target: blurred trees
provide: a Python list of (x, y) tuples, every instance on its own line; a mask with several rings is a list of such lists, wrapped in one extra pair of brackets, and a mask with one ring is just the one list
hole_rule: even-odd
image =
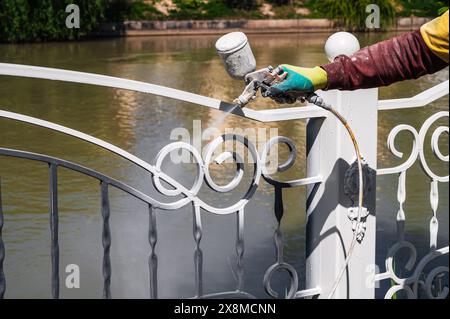
[[(90, 33), (97, 28), (104, 18), (105, 7), (107, 3), (103, 0), (42, 0), (38, 1), (28, 0), (0, 0), (0, 41), (14, 42), (21, 41), (27, 41), (66, 40), (77, 39)], [(77, 4), (83, 10), (81, 23), (79, 29), (75, 28), (70, 29), (66, 27), (66, 17), (69, 15), (65, 11), (66, 6), (70, 4)]]
[(448, 10), (449, 0), (440, 1), (420, 0), (398, 0), (397, 3), (399, 11), (399, 15), (406, 16), (420, 16), (431, 17), (439, 15)]
[[(350, 29), (363, 30), (367, 14), (365, 9), (368, 4), (376, 4), (380, 7), (382, 25), (387, 26), (396, 15), (403, 16), (436, 16), (448, 7), (448, 0), (431, 1), (427, 0), (357, 0), (353, 1), (343, 0), (170, 0), (31, 0), (0, 0), (0, 41), (7, 42), (61, 40), (79, 39), (97, 31), (102, 22), (119, 22), (127, 20), (189, 19), (244, 18), (250, 18), (254, 19), (271, 17), (276, 18), (297, 18), (301, 15), (297, 9), (306, 7), (307, 15), (314, 18), (328, 18), (336, 20)], [(65, 21), (68, 15), (65, 11), (66, 6), (73, 3), (80, 7), (80, 28), (66, 28)], [(263, 4), (271, 4), (263, 8), (270, 11), (270, 16), (261, 10)], [(164, 12), (159, 9), (169, 3)]]
[(276, 5), (292, 5), (294, 4), (294, 0), (271, 0), (267, 1), (269, 2)]
[(230, 8), (240, 9), (247, 10), (251, 10), (255, 9), (260, 5), (261, 1), (255, 0), (223, 0), (224, 3)]
[(366, 11), (366, 6), (374, 4), (380, 8), (380, 17), (382, 29), (392, 24), (396, 15), (395, 9), (391, 0), (360, 0), (356, 1), (340, 0), (313, 0), (309, 3), (311, 7), (322, 16), (331, 19), (338, 21), (342, 25), (351, 30), (362, 31), (366, 29), (366, 19), (368, 15)]

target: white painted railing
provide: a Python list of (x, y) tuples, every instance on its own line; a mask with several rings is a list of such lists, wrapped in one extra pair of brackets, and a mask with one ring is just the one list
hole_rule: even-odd
[[(283, 241), (279, 225), (283, 217), (282, 189), (286, 187), (302, 186), (319, 183), (323, 180), (320, 175), (284, 182), (278, 181), (271, 177), (265, 167), (265, 159), (274, 144), (285, 143), (292, 149), (288, 162), (279, 166), (279, 170), (287, 169), (293, 165), (296, 157), (296, 150), (291, 140), (283, 137), (277, 137), (270, 140), (259, 155), (254, 145), (244, 137), (235, 135), (225, 134), (213, 140), (202, 154), (191, 145), (179, 142), (168, 144), (158, 154), (154, 165), (112, 144), (81, 132), (54, 123), (24, 115), (0, 110), (0, 118), (12, 120), (42, 127), (65, 134), (95, 145), (116, 154), (147, 171), (151, 175), (154, 188), (168, 200), (157, 200), (128, 185), (85, 167), (60, 159), (44, 155), (15, 150), (0, 148), (0, 155), (49, 163), (51, 179), (50, 186), (51, 217), (52, 297), (59, 298), (59, 292), (58, 203), (58, 192), (57, 185), (58, 167), (64, 167), (99, 180), (101, 185), (103, 225), (102, 242), (104, 247), (103, 266), (104, 286), (103, 295), (106, 299), (111, 297), (110, 283), (112, 275), (110, 261), (111, 234), (109, 224), (110, 209), (108, 191), (109, 187), (115, 187), (133, 196), (149, 205), (149, 242), (151, 248), (149, 262), (149, 275), (150, 297), (158, 297), (157, 272), (157, 256), (155, 252), (157, 243), (156, 226), (156, 211), (165, 211), (176, 210), (188, 205), (192, 205), (194, 223), (193, 234), (195, 242), (194, 258), (196, 298), (220, 297), (249, 298), (255, 297), (243, 290), (244, 224), (245, 207), (254, 195), (262, 177), (275, 188), (275, 213), (278, 223), (274, 239), (277, 249), (277, 257), (275, 263), (267, 269), (263, 283), (268, 294), (275, 298), (279, 296), (272, 288), (272, 275), (279, 270), (287, 270), (292, 280), (286, 298), (302, 298), (320, 294), (320, 289), (316, 287), (304, 290), (299, 290), (298, 274), (294, 267), (283, 260)], [(235, 290), (210, 294), (203, 294), (203, 258), (200, 246), (203, 232), (200, 210), (215, 214), (236, 214), (236, 247), (237, 281)], [(0, 75), (27, 77), (51, 80), (56, 80), (126, 89), (173, 98), (213, 108), (226, 110), (229, 106), (224, 102), (190, 93), (146, 83), (86, 73), (29, 66), (0, 63)], [(214, 158), (215, 150), (228, 140), (238, 141), (246, 147), (252, 158), (253, 168), (251, 184), (240, 200), (226, 207), (211, 206), (197, 195), (204, 184), (211, 189), (219, 193), (231, 192), (240, 184), (244, 173), (244, 167), (241, 155), (233, 151), (226, 151)], [(198, 167), (194, 185), (190, 188), (185, 187), (162, 171), (162, 163), (173, 150), (186, 150), (193, 156)], [(315, 106), (309, 106), (303, 109), (279, 110), (271, 112), (246, 109), (237, 115), (245, 116), (262, 121), (273, 121), (276, 116), (283, 119), (295, 117), (307, 118), (326, 115), (323, 111)], [(210, 163), (214, 161), (219, 164), (230, 158), (237, 163), (235, 175), (227, 185), (219, 185), (215, 183), (209, 172)], [(3, 208), (1, 202), (1, 182), (0, 185), (0, 298), (6, 292), (6, 283), (3, 268), (5, 250), (1, 235), (1, 228), (3, 224)], [(163, 186), (162, 180), (171, 187)]]
[[(203, 96), (180, 90), (138, 81), (96, 74), (66, 70), (15, 64), (4, 63), (0, 63), (0, 75), (4, 75), (53, 80), (101, 86), (128, 90), (161, 96), (192, 103), (210, 108), (223, 110), (225, 111), (231, 107), (231, 104), (212, 98)], [(295, 107), (279, 109), (263, 110), (259, 111), (248, 108), (240, 109), (239, 107), (235, 112), (236, 115), (244, 116), (248, 118), (262, 122), (270, 122), (287, 120), (312, 118), (325, 116), (325, 111), (314, 105), (309, 105), (302, 108)]]
[[(400, 124), (393, 128), (388, 137), (387, 146), (394, 156), (402, 158), (403, 154), (396, 149), (395, 142), (396, 136), (403, 131), (409, 132), (413, 140), (413, 147), (409, 156), (401, 165), (388, 168), (377, 168), (378, 111), (423, 107), (449, 94), (449, 81), (447, 80), (411, 98), (384, 100), (378, 101), (377, 89), (343, 92), (335, 91), (321, 92), (322, 96), (345, 116), (353, 129), (367, 163), (379, 175), (398, 174), (398, 195), (399, 209), (396, 220), (397, 226), (397, 243), (390, 248), (385, 259), (385, 265), (375, 265), (376, 195), (376, 177), (368, 178), (365, 208), (369, 209), (363, 226), (364, 240), (356, 249), (348, 268), (348, 277), (343, 279), (335, 297), (340, 298), (374, 298), (376, 282), (384, 280), (392, 280), (393, 284), (385, 294), (385, 298), (391, 298), (402, 289), (409, 298), (417, 298), (424, 295), (429, 298), (448, 298), (448, 289), (444, 283), (438, 293), (433, 296), (432, 289), (435, 279), (439, 277), (445, 281), (445, 273), (448, 273), (448, 266), (439, 266), (425, 273), (424, 269), (431, 261), (448, 254), (449, 246), (437, 247), (438, 225), (437, 209), (439, 201), (438, 184), (449, 182), (448, 169), (446, 175), (440, 176), (433, 172), (426, 160), (424, 146), (427, 133), (435, 122), (446, 118), (447, 126), (439, 126), (433, 131), (431, 139), (431, 149), (438, 160), (448, 163), (449, 159), (439, 148), (439, 138), (449, 133), (448, 121), (449, 111), (438, 112), (427, 119), (419, 130), (409, 125)], [(308, 175), (319, 175), (323, 177), (324, 182), (313, 187), (308, 186), (308, 233), (307, 270), (307, 287), (321, 287), (322, 295), (326, 296), (339, 269), (339, 265), (343, 264), (351, 239), (352, 225), (344, 216), (352, 220), (354, 225), (354, 200), (349, 203), (345, 182), (341, 178), (348, 173), (348, 167), (354, 160), (350, 141), (343, 130), (334, 119), (328, 116), (324, 119), (316, 118), (309, 120), (307, 129), (308, 150), (307, 165)], [(406, 198), (406, 171), (419, 160), (426, 177), (430, 179), (430, 252), (420, 259), (413, 244), (405, 240), (405, 228), (406, 214), (403, 208)], [(408, 249), (409, 259), (403, 270), (395, 263), (396, 254), (403, 249)], [(411, 273), (405, 279), (397, 274), (401, 273)], [(379, 274), (375, 274), (376, 269), (385, 269)], [(336, 185), (328, 181), (341, 180)]]
[(449, 80), (447, 80), (413, 97), (409, 98), (398, 99), (382, 100), (378, 102), (378, 110), (388, 110), (410, 108), (421, 107), (425, 106), (446, 95), (448, 95), (449, 91)]
[[(446, 119), (447, 126), (439, 126), (433, 131), (431, 139), (431, 149), (438, 160), (449, 163), (449, 155), (443, 155), (439, 147), (439, 139), (445, 133), (449, 134), (448, 120), (449, 116), (449, 111), (440, 111), (426, 119), (418, 131), (410, 125), (400, 124), (393, 128), (388, 137), (388, 148), (397, 158), (402, 158), (404, 154), (396, 149), (395, 142), (396, 136), (402, 131), (409, 132), (413, 140), (413, 145), (410, 156), (401, 164), (395, 167), (379, 169), (376, 174), (381, 175), (393, 174), (398, 175), (398, 187), (397, 196), (399, 208), (396, 218), (397, 226), (397, 242), (389, 249), (385, 261), (385, 271), (375, 276), (375, 281), (390, 280), (394, 283), (386, 293), (385, 298), (392, 298), (398, 291), (404, 291), (409, 298), (419, 298), (421, 288), (423, 295), (430, 299), (448, 298), (449, 289), (444, 284), (435, 295), (433, 291), (434, 280), (449, 272), (448, 266), (438, 266), (424, 273), (424, 268), (437, 258), (448, 255), (449, 251), (448, 241), (446, 246), (438, 247), (438, 235), (439, 225), (437, 212), (439, 201), (439, 183), (449, 183), (449, 175), (436, 175), (430, 167), (425, 156), (425, 137), (434, 123), (442, 119)], [(418, 160), (423, 171), (430, 182), (430, 211), (431, 215), (429, 227), (429, 251), (426, 255), (419, 259), (414, 243), (405, 240), (405, 227), (407, 214), (404, 210), (403, 206), (406, 200), (407, 187), (406, 189), (407, 172)], [(388, 110), (421, 107), (425, 106), (449, 93), (449, 82), (448, 80), (411, 98), (407, 99), (380, 101), (380, 110)], [(409, 258), (403, 269), (395, 265), (395, 258), (401, 249), (407, 249)], [(404, 277), (397, 274), (405, 271), (411, 274)]]
[[(19, 114), (0, 110), (0, 117), (40, 126), (70, 135), (114, 152), (146, 170), (152, 175), (155, 188), (168, 198), (181, 194), (182, 198), (173, 202), (158, 202), (141, 192), (101, 174), (65, 161), (41, 155), (0, 148), (0, 155), (19, 157), (48, 162), (56, 181), (56, 166), (67, 167), (100, 180), (102, 187), (105, 239), (109, 237), (107, 187), (111, 185), (131, 194), (150, 205), (149, 236), (151, 250), (149, 262), (150, 284), (150, 297), (157, 297), (157, 271), (155, 210), (173, 210), (189, 204), (193, 204), (195, 250), (194, 254), (196, 297), (254, 297), (242, 290), (244, 270), (242, 264), (244, 253), (244, 210), (257, 188), (261, 177), (275, 188), (274, 213), (278, 223), (274, 234), (277, 256), (275, 263), (267, 269), (263, 284), (268, 294), (273, 297), (278, 297), (271, 284), (272, 276), (276, 271), (286, 271), (291, 279), (286, 298), (326, 297), (330, 294), (347, 254), (354, 232), (358, 233), (359, 240), (342, 281), (338, 283), (334, 298), (375, 298), (375, 282), (391, 279), (394, 283), (385, 296), (390, 297), (402, 289), (410, 297), (418, 297), (421, 288), (429, 298), (448, 296), (448, 288), (444, 286), (436, 297), (432, 290), (433, 280), (448, 270), (448, 266), (438, 266), (424, 276), (423, 269), (432, 260), (448, 253), (449, 247), (437, 247), (438, 221), (438, 183), (448, 183), (449, 177), (435, 175), (425, 160), (424, 147), (425, 135), (436, 121), (448, 117), (448, 111), (439, 112), (427, 119), (419, 131), (408, 125), (400, 124), (391, 131), (388, 138), (388, 146), (393, 155), (401, 158), (402, 154), (395, 147), (395, 138), (399, 132), (406, 131), (411, 134), (414, 144), (410, 155), (403, 164), (390, 168), (377, 168), (378, 112), (402, 108), (423, 107), (448, 94), (449, 84), (448, 80), (411, 98), (378, 101), (378, 89), (361, 90), (349, 92), (336, 91), (318, 92), (322, 97), (344, 115), (355, 133), (365, 160), (365, 212), (360, 227), (356, 229), (355, 214), (357, 199), (355, 191), (355, 161), (352, 143), (343, 127), (331, 114), (313, 105), (267, 110), (238, 109), (235, 114), (259, 121), (270, 122), (307, 119), (307, 177), (287, 181), (278, 181), (265, 169), (265, 160), (270, 148), (279, 143), (287, 145), (291, 151), (288, 161), (278, 166), (279, 172), (291, 168), (296, 159), (296, 147), (287, 137), (276, 137), (269, 141), (260, 153), (244, 137), (222, 136), (212, 142), (203, 156), (193, 146), (183, 143), (171, 143), (160, 151), (155, 164), (151, 164), (109, 143), (63, 126)], [(200, 209), (217, 214), (237, 214), (236, 258), (238, 267), (238, 281), (235, 290), (208, 295), (202, 293), (202, 255), (200, 247), (202, 232)], [(147, 83), (100, 75), (38, 67), (0, 63), (0, 75), (16, 76), (65, 81), (131, 90), (177, 99), (215, 109), (228, 110), (231, 104), (215, 99)], [(220, 186), (213, 181), (208, 170), (214, 150), (227, 139), (236, 139), (249, 149), (254, 160), (253, 182), (247, 192), (237, 203), (225, 208), (212, 207), (196, 196), (203, 182), (216, 192), (228, 192), (236, 188), (242, 178), (243, 166), (238, 164), (234, 178), (228, 185)], [(300, 290), (297, 271), (283, 258), (283, 239), (280, 226), (283, 216), (283, 188), (307, 187), (306, 289)], [(403, 207), (405, 200), (407, 170), (418, 160), (430, 181), (430, 252), (419, 260), (414, 245), (403, 238), (406, 216)], [(375, 275), (376, 247), (376, 175), (398, 174), (398, 197), (399, 207), (397, 218), (398, 242), (391, 247), (385, 260), (385, 271)], [(161, 171), (161, 162), (173, 149), (186, 149), (196, 158), (199, 173), (193, 186), (189, 190)], [(405, 267), (413, 274), (405, 278), (399, 278), (395, 264), (395, 256), (401, 248), (407, 248), (411, 257)], [(447, 126), (438, 126), (432, 134), (431, 147), (437, 158), (447, 163), (450, 158), (439, 149), (439, 138), (450, 130)], [(108, 264), (110, 247), (105, 245), (105, 297), (111, 297), (109, 289), (111, 273)], [(54, 296), (58, 297), (59, 274), (56, 267), (58, 260), (54, 258), (51, 263), (54, 267), (53, 285)], [(0, 235), (0, 297), (4, 293), (2, 245)], [(219, 163), (230, 157), (239, 163), (239, 153), (225, 152), (215, 159)], [(161, 184), (161, 179), (173, 187), (169, 190)], [(52, 244), (58, 230), (52, 228)], [(0, 195), (0, 226), (3, 221)], [(57, 207), (52, 212), (53, 218), (57, 217)]]

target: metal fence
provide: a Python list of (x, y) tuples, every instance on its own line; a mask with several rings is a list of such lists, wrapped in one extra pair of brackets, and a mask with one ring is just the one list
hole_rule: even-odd
[[(274, 188), (274, 213), (278, 224), (275, 230), (276, 261), (266, 271), (263, 284), (268, 295), (275, 298), (281, 297), (272, 288), (272, 275), (278, 271), (286, 271), (291, 283), (285, 298), (324, 298), (330, 295), (337, 276), (345, 260), (354, 232), (358, 234), (359, 242), (346, 269), (346, 275), (339, 284), (333, 298), (375, 298), (375, 282), (390, 280), (394, 282), (384, 296), (389, 299), (402, 290), (410, 299), (424, 295), (418, 292), (423, 290), (427, 298), (448, 298), (448, 286), (441, 287), (436, 294), (435, 279), (448, 272), (448, 266), (438, 266), (424, 275), (424, 268), (434, 259), (449, 253), (449, 246), (437, 247), (438, 225), (437, 211), (439, 200), (438, 183), (448, 183), (449, 177), (435, 175), (427, 163), (424, 153), (424, 140), (433, 123), (449, 116), (448, 111), (438, 112), (426, 120), (419, 131), (410, 125), (399, 124), (388, 134), (388, 147), (394, 156), (401, 158), (403, 154), (396, 149), (395, 140), (399, 132), (409, 132), (413, 140), (413, 147), (410, 155), (403, 164), (390, 168), (377, 168), (377, 129), (378, 112), (402, 108), (423, 107), (449, 93), (448, 80), (411, 98), (379, 101), (377, 89), (361, 90), (352, 92), (330, 91), (319, 93), (346, 116), (360, 143), (368, 171), (379, 175), (398, 174), (397, 242), (390, 248), (385, 260), (385, 270), (381, 273), (375, 274), (376, 236), (376, 178), (374, 174), (366, 176), (365, 212), (360, 227), (356, 229), (354, 172), (352, 145), (344, 130), (336, 120), (323, 110), (313, 105), (262, 111), (244, 109), (241, 115), (264, 123), (297, 119), (307, 120), (307, 177), (298, 180), (280, 181), (271, 176), (266, 166), (267, 153), (276, 144), (286, 144), (291, 154), (286, 162), (278, 166), (278, 171), (285, 171), (292, 167), (296, 159), (296, 147), (289, 138), (280, 136), (268, 141), (261, 153), (243, 136), (225, 134), (212, 141), (202, 156), (192, 145), (181, 142), (170, 143), (158, 153), (155, 164), (151, 164), (107, 142), (57, 124), (11, 112), (0, 111), (0, 118), (18, 121), (42, 127), (80, 139), (116, 154), (145, 170), (151, 175), (154, 188), (167, 199), (160, 201), (127, 184), (86, 167), (55, 157), (0, 147), (0, 155), (47, 163), (49, 168), (50, 202), (49, 218), (51, 239), (52, 297), (58, 298), (60, 285), (58, 223), (58, 168), (65, 168), (98, 180), (101, 193), (101, 214), (103, 222), (102, 240), (103, 248), (103, 298), (111, 298), (110, 286), (112, 274), (110, 256), (111, 242), (109, 189), (112, 187), (129, 194), (148, 205), (148, 240), (151, 248), (148, 253), (149, 293), (151, 298), (158, 298), (158, 257), (156, 251), (158, 240), (156, 221), (158, 210), (175, 210), (188, 206), (192, 207), (193, 220), (194, 258), (196, 298), (254, 298), (243, 286), (244, 274), (243, 261), (245, 253), (244, 231), (245, 209), (263, 179)], [(214, 214), (234, 214), (236, 218), (236, 237), (235, 241), (237, 280), (235, 290), (210, 294), (203, 293), (202, 210)], [(40, 78), (46, 78), (126, 89), (180, 99), (216, 109), (224, 109), (220, 101), (184, 92), (140, 82), (84, 73), (0, 63), (0, 74)], [(405, 200), (407, 171), (418, 160), (430, 182), (430, 251), (419, 260), (415, 245), (405, 240), (406, 215), (403, 209)], [(283, 188), (307, 187), (306, 215), (306, 288), (299, 291), (299, 276), (295, 268), (285, 261), (283, 254), (283, 236), (280, 226), (284, 212)], [(198, 194), (204, 183), (215, 192), (226, 193), (235, 190), (242, 180), (244, 172), (241, 155), (233, 151), (226, 151), (214, 157), (217, 148), (228, 140), (242, 144), (252, 157), (253, 169), (252, 181), (243, 196), (233, 204), (225, 208), (213, 207), (202, 200)], [(197, 165), (197, 175), (193, 186), (188, 189), (162, 171), (161, 165), (170, 152), (182, 149), (190, 153)], [(209, 172), (210, 162), (220, 163), (232, 158), (236, 164), (235, 176), (227, 185), (217, 185)], [(0, 188), (0, 297), (4, 296), (7, 286), (4, 272), (5, 248), (1, 237), (5, 211), (2, 207), (1, 194), (9, 190)], [(450, 157), (439, 150), (439, 138), (450, 130), (447, 126), (438, 126), (431, 135), (431, 149), (439, 160), (447, 163)], [(400, 270), (394, 266), (396, 254), (405, 247), (409, 253), (409, 259), (404, 268), (412, 274), (404, 278), (398, 275)]]

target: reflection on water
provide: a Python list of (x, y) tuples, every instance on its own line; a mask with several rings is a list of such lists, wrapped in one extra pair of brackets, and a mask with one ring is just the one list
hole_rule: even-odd
[[(169, 142), (172, 130), (177, 127), (186, 128), (192, 135), (194, 122), (200, 119), (203, 130), (218, 122), (221, 112), (177, 101), (128, 91), (49, 81), (1, 77), (0, 82), (0, 109), (26, 114), (67, 126), (106, 140), (150, 162), (161, 148)], [(215, 36), (135, 38), (67, 43), (0, 45), (0, 61), (53, 67), (98, 73), (150, 82), (230, 101), (241, 93), (243, 85), (227, 76), (214, 49)], [(50, 274), (48, 208), (48, 174), (46, 165), (1, 157), (0, 165), (5, 211), (4, 235), (6, 250), (7, 297), (50, 297)], [(61, 269), (64, 276), (65, 265), (75, 263), (81, 268), (81, 289), (61, 289), (61, 297), (101, 297), (101, 230), (99, 188), (95, 180), (61, 169), (59, 182)], [(147, 209), (145, 205), (118, 191), (112, 191), (112, 293), (114, 297), (148, 297), (148, 268)], [(152, 188), (148, 175), (120, 158), (83, 142), (39, 128), (1, 119), (0, 146), (48, 154), (66, 159), (98, 170), (157, 196)], [(194, 295), (192, 216), (189, 207), (176, 212), (160, 212), (157, 217), (158, 227), (159, 285), (161, 297), (188, 297)], [(246, 210), (245, 290), (261, 297), (267, 297), (262, 287), (263, 273), (276, 259), (272, 239), (276, 221), (272, 213), (273, 193), (271, 188), (263, 184)], [(204, 232), (202, 246), (205, 258), (205, 293), (234, 289), (235, 285), (235, 216), (219, 216), (203, 213)], [(327, 34), (249, 36), (259, 67), (283, 63), (311, 66), (327, 62), (322, 50)], [(429, 181), (416, 164), (408, 171), (406, 212), (407, 239), (415, 242), (422, 251), (428, 246), (428, 223), (432, 213), (429, 201)], [(285, 217), (283, 221), (286, 260), (298, 269), (302, 286), (304, 282), (304, 217), (305, 194), (302, 188), (285, 190)], [(278, 129), (278, 134), (290, 137), (296, 142), (299, 156), (296, 165), (280, 177), (287, 179), (298, 178), (305, 175), (305, 121), (264, 124), (228, 115), (217, 125), (220, 133), (228, 128), (263, 129), (258, 141), (270, 138), (270, 129)], [(419, 128), (425, 118), (439, 110), (447, 110), (448, 96), (427, 107), (410, 110), (379, 112), (379, 167), (388, 167), (400, 163), (385, 147), (387, 135), (396, 124), (403, 123)], [(395, 239), (396, 192), (397, 180), (395, 176), (383, 176), (378, 179), (378, 262), (386, 253), (386, 249)], [(409, 97), (448, 78), (448, 69), (415, 81), (407, 81), (380, 90), (381, 99)], [(222, 206), (237, 200), (245, 190), (251, 176), (251, 168), (248, 164), (246, 180), (233, 194), (219, 195), (204, 189), (201, 196), (210, 203)], [(170, 175), (191, 186), (196, 168), (192, 163), (168, 167)], [(448, 242), (448, 196), (440, 195), (440, 244)], [(211, 168), (218, 183), (225, 184), (233, 173), (233, 164), (215, 165)], [(391, 35), (360, 35), (361, 46), (372, 43)], [(408, 154), (411, 146), (410, 136), (399, 136), (398, 148)], [(260, 109), (279, 107), (268, 100), (261, 99), (249, 107)], [(448, 173), (448, 167), (430, 159), (437, 172)], [(282, 284), (286, 278), (280, 275), (277, 291), (284, 291)], [(440, 185), (440, 194), (448, 193), (448, 184)], [(448, 148), (448, 137), (440, 140), (443, 149)], [(287, 149), (280, 148), (282, 159), (287, 157)]]

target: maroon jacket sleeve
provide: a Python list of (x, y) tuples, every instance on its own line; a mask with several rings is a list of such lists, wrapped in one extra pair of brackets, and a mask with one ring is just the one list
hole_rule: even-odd
[(416, 30), (364, 48), (358, 51), (350, 57), (343, 55), (337, 56), (334, 61), (321, 67), (327, 72), (328, 80), (326, 90), (332, 89), (351, 90), (376, 87), (389, 85), (395, 82), (410, 79), (415, 79), (424, 75), (433, 73), (445, 68), (448, 64), (433, 53), (426, 45), (419, 30)]

